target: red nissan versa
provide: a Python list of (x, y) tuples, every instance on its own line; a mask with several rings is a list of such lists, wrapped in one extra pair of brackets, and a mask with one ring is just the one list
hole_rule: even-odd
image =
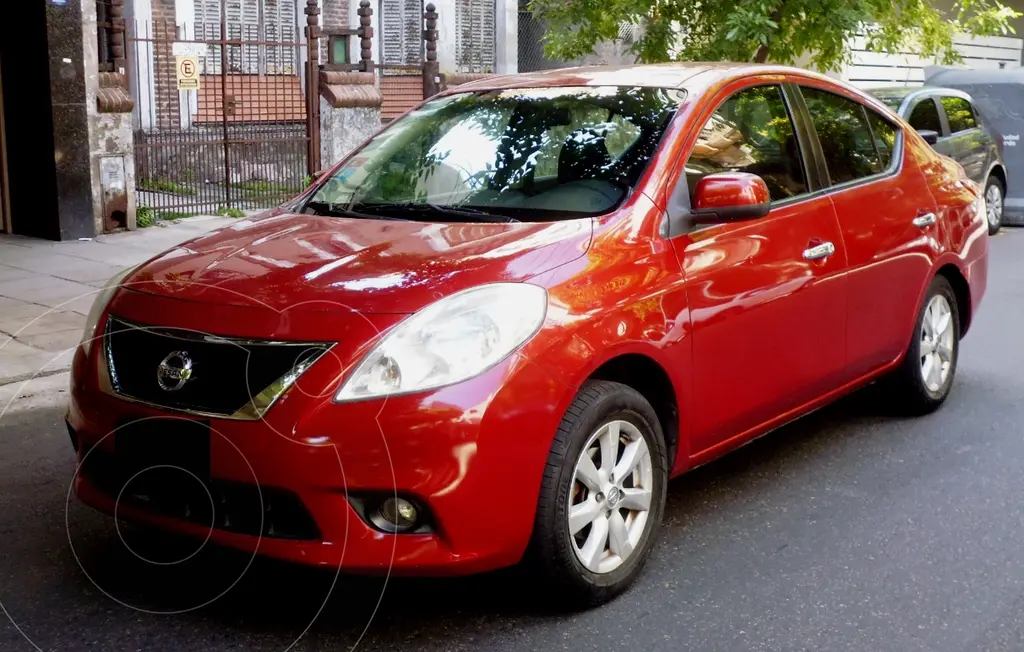
[(262, 555), (360, 572), (457, 575), (528, 562), (550, 586), (587, 605), (606, 601), (633, 582), (653, 547), (666, 500), (666, 481), (877, 378), (912, 412), (927, 413), (943, 403), (954, 380), (960, 343), (985, 292), (988, 242), (984, 198), (955, 162), (940, 156), (879, 101), (834, 80), (797, 69), (743, 65), (674, 65), (575, 69), (480, 80), (434, 97), (383, 129), (289, 204), (175, 247), (113, 280), (97, 300), (75, 360), (68, 424), (80, 465), (73, 488), (84, 503), (125, 518)]

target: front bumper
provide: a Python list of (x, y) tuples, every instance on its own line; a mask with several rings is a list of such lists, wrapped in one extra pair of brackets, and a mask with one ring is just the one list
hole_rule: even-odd
[[(101, 347), (95, 345), (88, 355), (80, 348), (74, 357), (70, 406), (66, 416), (80, 463), (73, 490), (83, 502), (99, 510), (175, 532), (262, 555), (301, 563), (342, 568), (355, 572), (394, 572), (400, 574), (452, 574), (478, 572), (511, 565), (520, 560), (530, 537), (543, 470), (569, 389), (532, 362), (515, 355), (470, 382), (419, 394), (345, 404), (331, 401), (339, 372), (351, 363), (343, 354), (318, 361), (259, 421), (210, 419), (210, 477), (221, 484), (266, 488), (268, 496), (280, 493), (296, 498), (315, 524), (315, 537), (302, 539), (243, 533), (174, 518), (117, 499), (117, 492), (95, 477), (90, 460), (113, 456), (113, 434), (125, 421), (188, 416), (123, 400), (101, 389)], [(377, 530), (353, 508), (352, 497), (391, 493), (412, 497), (428, 510), (429, 532), (397, 535)]]

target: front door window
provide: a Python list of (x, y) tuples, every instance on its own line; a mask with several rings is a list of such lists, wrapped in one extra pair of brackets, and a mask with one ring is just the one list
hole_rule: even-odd
[(686, 165), (686, 174), (691, 193), (699, 179), (708, 174), (725, 171), (747, 172), (761, 176), (767, 184), (773, 201), (783, 200), (808, 191), (800, 150), (782, 92), (778, 85), (755, 87), (743, 90), (727, 99), (705, 124)]

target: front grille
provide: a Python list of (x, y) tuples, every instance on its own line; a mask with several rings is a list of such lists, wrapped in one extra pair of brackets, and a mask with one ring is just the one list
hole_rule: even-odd
[(128, 398), (161, 407), (208, 415), (249, 419), (259, 418), (290, 385), (331, 346), (325, 343), (280, 342), (231, 338), (203, 334), (188, 330), (147, 326), (129, 322), (112, 316), (108, 320), (105, 336), (105, 346), (111, 384), (114, 391)]
[(153, 513), (199, 525), (246, 535), (281, 539), (318, 540), (321, 534), (314, 520), (298, 496), (284, 489), (252, 485), (207, 478), (200, 483), (196, 477), (169, 466), (155, 466), (141, 473), (134, 473), (119, 462), (116, 456), (94, 447), (86, 456), (80, 472), (98, 490), (114, 500)]

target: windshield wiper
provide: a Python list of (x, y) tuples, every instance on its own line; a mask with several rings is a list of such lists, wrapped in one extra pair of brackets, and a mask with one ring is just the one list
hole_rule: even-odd
[(355, 205), (362, 211), (392, 211), (402, 213), (414, 212), (418, 213), (431, 212), (442, 215), (463, 217), (470, 221), (493, 222), (519, 222), (514, 218), (503, 215), (491, 213), (478, 209), (467, 207), (446, 206), (433, 203), (362, 203)]
[(408, 221), (403, 218), (384, 215), (372, 215), (351, 210), (338, 203), (319, 201), (311, 201), (306, 204), (304, 210), (313, 212), (313, 214), (321, 216), (338, 217), (351, 217), (363, 219), (372, 219), (393, 220)]

